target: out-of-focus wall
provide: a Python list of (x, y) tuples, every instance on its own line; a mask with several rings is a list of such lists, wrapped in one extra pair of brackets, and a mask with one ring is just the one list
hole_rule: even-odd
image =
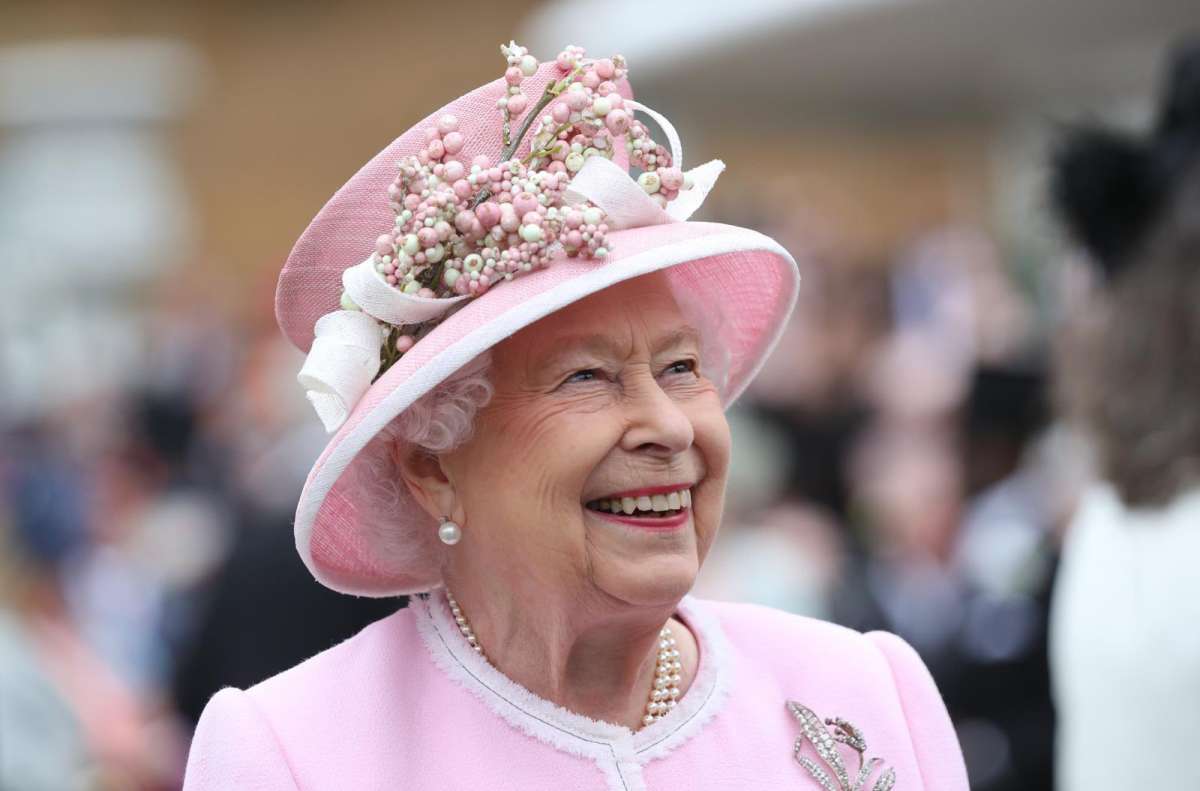
[[(523, 18), (539, 4), (530, 0), (465, 6), (351, 0), (336, 4), (309, 2), (177, 2), (168, 4), (111, 0), (89, 3), (17, 3), (6, 8), (0, 45), (55, 39), (139, 36), (177, 37), (195, 47), (207, 67), (196, 104), (169, 135), (187, 179), (201, 245), (181, 277), (235, 307), (261, 313), (278, 267), (307, 221), (355, 168), (424, 113), (498, 72), (497, 44), (517, 34)], [(725, 186), (713, 195), (759, 193), (786, 212), (791, 206), (810, 217), (815, 236), (848, 261), (884, 261), (887, 253), (923, 229), (954, 221), (978, 222), (987, 214), (986, 129), (956, 125), (904, 127), (841, 124), (761, 131), (738, 123), (739, 115), (731, 112), (722, 123), (705, 124), (688, 158), (719, 156), (729, 164)], [(631, 73), (637, 87), (637, 63)]]
[(708, 132), (691, 152), (698, 162), (717, 155), (729, 165), (721, 188), (713, 193), (718, 204), (723, 192), (743, 196), (761, 195), (783, 218), (808, 232), (803, 242), (850, 264), (886, 265), (891, 255), (922, 231), (950, 224), (984, 224), (989, 216), (988, 129), (959, 125), (877, 128), (850, 124), (763, 131), (731, 122), (724, 128)]
[(179, 275), (218, 294), (238, 307), (264, 313), (275, 276), (294, 240), (327, 198), (376, 151), (426, 113), (499, 73), (498, 44), (511, 38), (533, 2), (523, 0), (475, 5), (348, 0), (344, 2), (137, 2), (133, 0), (94, 2), (51, 2), (9, 2), (0, 13), (0, 46), (50, 40), (138, 36), (176, 37), (194, 46), (207, 66), (203, 86), (190, 114), (170, 132), (196, 211), (197, 238), (202, 241), (192, 263), (204, 271)]

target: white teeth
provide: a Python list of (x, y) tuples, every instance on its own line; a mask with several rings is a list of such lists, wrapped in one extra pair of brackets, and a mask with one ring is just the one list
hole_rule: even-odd
[(609, 498), (592, 501), (588, 506), (600, 511), (618, 514), (632, 515), (636, 512), (659, 512), (674, 511), (684, 508), (690, 508), (692, 504), (691, 489), (675, 490), (667, 494), (658, 494), (650, 496)]

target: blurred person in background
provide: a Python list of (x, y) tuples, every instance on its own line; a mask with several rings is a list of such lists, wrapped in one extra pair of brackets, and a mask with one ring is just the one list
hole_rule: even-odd
[[(807, 249), (798, 305), (772, 356), (730, 417), (736, 435), (725, 517), (717, 548), (698, 581), (698, 592), (718, 599), (753, 602), (815, 617), (833, 617), (831, 598), (840, 585), (846, 554), (849, 496), (847, 460), (856, 437), (869, 417), (868, 406), (857, 383), (859, 367), (886, 331), (886, 278), (870, 268), (854, 268), (827, 251)], [(803, 250), (813, 235), (809, 226), (777, 221), (764, 224)], [(772, 206), (756, 203), (753, 194), (742, 194), (742, 200), (725, 202), (750, 222), (772, 216)], [(758, 570), (753, 576), (742, 573), (749, 566)]]
[(207, 420), (206, 434), (219, 439), (226, 452), (226, 465), (205, 464), (211, 475), (225, 468), (230, 482), (223, 498), (229, 507), (228, 524), (233, 534), (225, 553), (212, 571), (189, 587), (182, 606), (185, 626), (175, 635), (178, 648), (170, 682), (175, 703), (184, 720), (193, 728), (210, 697), (226, 686), (251, 686), (335, 644), (405, 604), (402, 598), (365, 599), (342, 596), (317, 583), (293, 550), (292, 524), (295, 504), (311, 460), (317, 456), (325, 438), (322, 430), (307, 420), (309, 406), (293, 383), (298, 354), (286, 344), (273, 323), (261, 322), (243, 327), (238, 368)]
[(1043, 380), (1030, 347), (1025, 298), (1015, 290), (987, 236), (966, 226), (937, 229), (917, 238), (891, 272), (891, 331), (881, 337), (859, 368), (858, 390), (869, 411), (845, 462), (850, 502), (846, 519), (849, 561), (830, 602), (834, 619), (858, 629), (887, 629), (905, 636), (925, 657), (953, 716), (976, 791), (1028, 791), (1051, 788), (1053, 715), (1049, 702), (1046, 648), (1049, 593), (1056, 555), (1056, 529), (1063, 515), (1052, 497), (1055, 457), (1044, 452)]
[(1200, 729), (1200, 579), (1195, 562), (1200, 555), (1200, 40), (1193, 39), (1174, 52), (1152, 132), (1143, 138), (1085, 125), (1069, 132), (1054, 157), (1051, 193), (1058, 211), (1096, 269), (1098, 285), (1062, 349), (1060, 370), (1066, 410), (1086, 431), (1094, 447), (1097, 479), (1087, 492), (1067, 533), (1060, 579), (1054, 595), (1052, 646), (1055, 698), (1060, 718), (1058, 777), (1062, 791), (1144, 788), (1200, 788), (1200, 766), (1192, 754)]
[[(888, 333), (890, 323), (886, 276), (873, 268), (818, 253), (806, 259), (800, 305), (782, 337), (770, 364), (750, 388), (747, 406), (742, 408), (747, 420), (753, 420), (784, 443), (784, 451), (777, 464), (787, 496), (800, 499), (827, 513), (834, 520), (843, 521), (848, 517), (849, 497), (846, 473), (854, 439), (869, 420), (870, 404), (860, 385), (862, 367)], [(780, 228), (790, 238), (797, 233), (781, 223)]]
[[(4, 544), (0, 569), (0, 789), (16, 791), (64, 791), (100, 789), (166, 789), (174, 786), (184, 740), (175, 728), (170, 711), (146, 691), (135, 667), (113, 656), (114, 645), (98, 641), (90, 620), (73, 597), (79, 574), (91, 569), (98, 552), (98, 501), (105, 486), (60, 436), (46, 425), (7, 429), (0, 465), (5, 497), (0, 498), (0, 543)], [(116, 637), (151, 638), (139, 625), (126, 623)]]
[(273, 327), (248, 326), (212, 302), (203, 289), (183, 275), (166, 279), (145, 303), (143, 350), (149, 363), (132, 379), (66, 408), (48, 409), (37, 420), (7, 422), (0, 445), (0, 755), (0, 791), (146, 790), (178, 788), (186, 755), (186, 734), (210, 696), (226, 685), (255, 683), (339, 641), (399, 605), (395, 600), (359, 600), (337, 595), (316, 583), (289, 549), (292, 507), (309, 463), (324, 439), (299, 418), (308, 406), (290, 383), (297, 357)]
[[(1052, 786), (1054, 717), (1049, 695), (1047, 644), (1049, 597), (1061, 528), (1074, 503), (1073, 446), (1047, 420), (1040, 346), (1033, 306), (990, 234), (969, 223), (937, 225), (905, 243), (891, 264), (856, 260), (811, 242), (821, 237), (812, 223), (780, 217), (772, 225), (806, 252), (800, 306), (775, 351), (733, 418), (738, 435), (725, 523), (712, 558), (702, 573), (697, 589), (713, 597), (757, 602), (828, 618), (860, 630), (885, 629), (905, 636), (926, 660), (955, 722), (976, 791), (1034, 791)], [(744, 562), (759, 570), (752, 577), (737, 573)], [(745, 212), (754, 197), (729, 203)], [(753, 221), (778, 215), (766, 206)]]

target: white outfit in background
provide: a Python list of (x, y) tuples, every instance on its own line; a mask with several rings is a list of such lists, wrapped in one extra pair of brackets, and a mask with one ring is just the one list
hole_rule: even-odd
[(1088, 490), (1067, 536), (1051, 614), (1051, 669), (1059, 720), (1057, 748), (1057, 787), (1063, 791), (1100, 791), (1145, 788), (1200, 789), (1200, 761), (1196, 760), (1196, 746), (1200, 738), (1200, 488), (1192, 488), (1161, 509), (1132, 509), (1124, 505), (1111, 486), (1097, 485)]

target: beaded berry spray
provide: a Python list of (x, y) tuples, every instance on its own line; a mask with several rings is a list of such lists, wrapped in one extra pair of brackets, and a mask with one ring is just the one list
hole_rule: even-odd
[[(568, 201), (566, 193), (573, 177), (591, 157), (613, 158), (614, 148), (623, 138), (631, 165), (642, 171), (637, 183), (662, 207), (683, 189), (685, 178), (665, 147), (655, 142), (618, 92), (616, 83), (627, 75), (624, 58), (586, 59), (584, 49), (570, 45), (555, 58), (560, 77), (550, 81), (532, 107), (522, 84), (536, 73), (540, 64), (526, 49), (512, 42), (499, 48), (506, 61), (505, 94), (496, 102), (503, 121), (498, 159), (480, 154), (467, 163), (459, 158), (467, 144), (458, 118), (447, 114), (425, 130), (425, 145), (417, 154), (399, 160), (396, 177), (387, 192), (395, 227), (378, 237), (370, 260), (379, 276), (392, 288), (419, 299), (461, 300), (476, 297), (503, 282), (550, 263), (560, 251), (571, 257), (602, 259), (608, 255), (606, 214), (588, 201)], [(387, 324), (378, 377), (438, 322), (438, 318), (407, 324)], [(340, 304), (345, 311), (359, 308), (345, 291)], [(519, 158), (516, 151), (531, 132), (529, 152)]]

